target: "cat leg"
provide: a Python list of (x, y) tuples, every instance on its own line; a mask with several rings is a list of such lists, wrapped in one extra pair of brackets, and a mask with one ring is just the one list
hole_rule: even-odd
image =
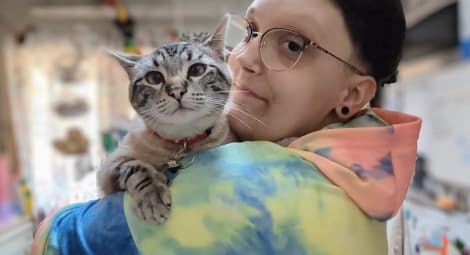
[(136, 209), (138, 214), (143, 220), (161, 223), (166, 221), (170, 214), (172, 200), (170, 191), (168, 187), (166, 178), (163, 174), (159, 172), (150, 164), (140, 160), (132, 160), (121, 164), (119, 167), (119, 185), (126, 190), (127, 190), (134, 201)]
[(125, 187), (122, 187), (119, 182), (120, 177), (121, 173), (121, 165), (129, 161), (134, 160), (127, 157), (119, 157), (112, 153), (101, 165), (99, 170), (97, 173), (97, 181), (99, 189), (99, 197), (107, 195), (118, 192), (125, 191)]

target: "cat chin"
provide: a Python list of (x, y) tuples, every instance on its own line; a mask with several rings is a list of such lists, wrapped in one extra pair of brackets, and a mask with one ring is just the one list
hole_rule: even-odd
[(209, 129), (215, 126), (218, 122), (222, 116), (215, 116), (211, 115), (213, 116), (208, 116), (191, 119), (175, 118), (170, 118), (165, 121), (159, 121), (153, 125), (147, 124), (147, 127), (153, 130), (163, 137), (167, 139), (178, 140), (186, 138), (190, 138), (199, 135), (203, 133)]
[(212, 127), (214, 125), (202, 125), (200, 126), (195, 123), (196, 124), (190, 125), (192, 126), (180, 127), (176, 128), (172, 125), (160, 125), (158, 129), (154, 129), (159, 135), (160, 136), (166, 139), (177, 140), (179, 140), (187, 138), (191, 138), (201, 134)]

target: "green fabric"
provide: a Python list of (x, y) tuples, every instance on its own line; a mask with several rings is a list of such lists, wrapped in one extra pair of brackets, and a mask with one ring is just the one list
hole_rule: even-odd
[(181, 171), (172, 184), (173, 206), (171, 215), (167, 222), (161, 225), (152, 224), (139, 220), (133, 210), (133, 203), (127, 193), (124, 198), (124, 211), (133, 237), (141, 254), (190, 254), (194, 255), (203, 254), (311, 254), (334, 255), (353, 254), (370, 255), (387, 254), (385, 224), (369, 218), (349, 199), (341, 189), (333, 185), (311, 164), (289, 150), (269, 142), (244, 142), (225, 145), (196, 155), (194, 165)]

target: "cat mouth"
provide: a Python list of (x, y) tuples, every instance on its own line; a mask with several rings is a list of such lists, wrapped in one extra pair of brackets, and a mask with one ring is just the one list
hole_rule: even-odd
[(174, 114), (186, 112), (190, 112), (195, 110), (194, 109), (187, 107), (186, 107), (181, 104), (179, 104), (174, 110), (171, 114), (173, 115)]

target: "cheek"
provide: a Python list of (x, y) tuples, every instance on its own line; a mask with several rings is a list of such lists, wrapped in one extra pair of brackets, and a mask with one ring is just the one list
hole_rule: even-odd
[(133, 106), (137, 109), (146, 106), (149, 102), (149, 101), (157, 96), (157, 90), (153, 88), (146, 86), (134, 86), (132, 94), (131, 102)]
[[(269, 114), (269, 118), (270, 122), (274, 123), (281, 128), (284, 135), (298, 135), (306, 132), (307, 130), (312, 129), (311, 131), (321, 123), (329, 112), (335, 103), (335, 91), (327, 87), (318, 80), (313, 78), (311, 74), (302, 74), (295, 73), (286, 78), (279, 77), (272, 82), (272, 86), (273, 100), (270, 105)], [(301, 77), (312, 77), (310, 78), (299, 78)]]
[(269, 84), (272, 100), (271, 105), (277, 107), (281, 106), (290, 109), (293, 107), (285, 107), (292, 104), (292, 106), (305, 105), (306, 108), (309, 106), (304, 104), (311, 104), (311, 100), (318, 94), (320, 90), (318, 82), (309, 75), (304, 74), (306, 73), (294, 72), (285, 72), (271, 77)]

